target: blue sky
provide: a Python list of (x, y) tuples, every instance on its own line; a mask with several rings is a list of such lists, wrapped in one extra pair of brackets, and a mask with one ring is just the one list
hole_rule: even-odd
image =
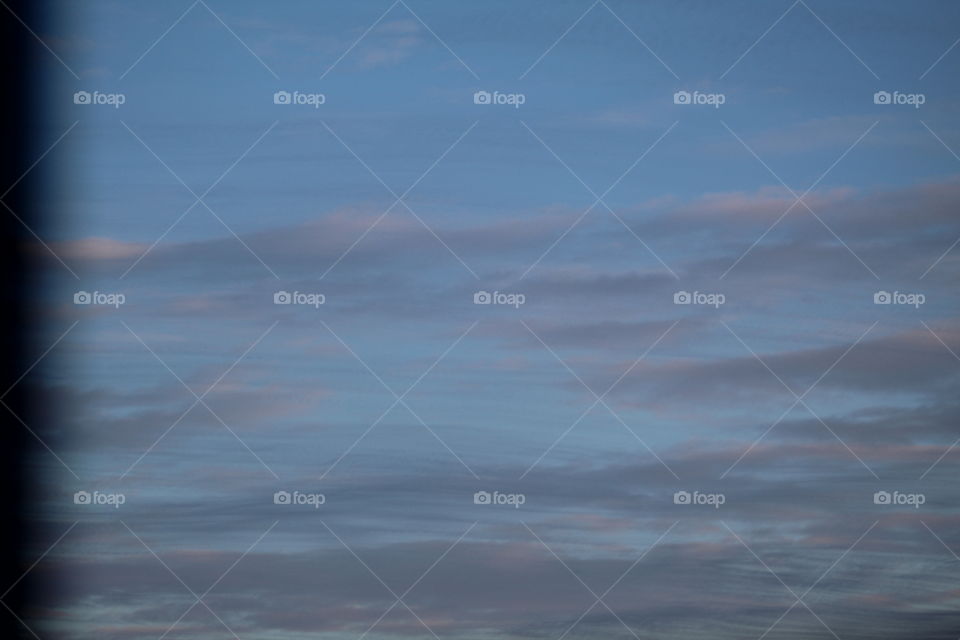
[[(39, 171), (53, 179), (37, 199), (47, 222), (24, 240), (37, 261), (36, 357), (55, 344), (28, 378), (51, 396), (40, 431), (51, 451), (38, 450), (37, 519), (49, 525), (38, 556), (67, 531), (29, 578), (63, 583), (26, 622), (43, 638), (545, 638), (955, 638), (960, 568), (955, 484), (960, 340), (957, 297), (960, 133), (957, 128), (960, 8), (949, 2), (441, 2), (51, 3), (34, 55), (46, 109), (37, 130)], [(125, 496), (121, 507), (73, 503), (77, 490)], [(276, 491), (325, 495), (323, 506), (275, 504)], [(77, 291), (124, 294), (122, 306), (73, 303)], [(323, 105), (274, 104), (276, 91), (323, 94)], [(522, 506), (474, 503), (477, 491), (523, 495)], [(474, 304), (478, 291), (523, 295), (523, 305)], [(123, 95), (122, 106), (74, 103), (78, 91)], [(324, 295), (323, 305), (274, 304), (280, 291)], [(475, 104), (476, 91), (523, 96), (523, 105)], [(676, 492), (723, 497), (721, 506), (677, 503)], [(675, 103), (682, 92), (723, 97), (721, 106)], [(723, 297), (720, 305), (674, 303), (679, 292)], [(875, 503), (876, 492), (922, 498), (923, 505)], [(875, 103), (876, 91), (923, 101), (922, 105)], [(900, 294), (892, 304), (875, 304), (877, 292)]]

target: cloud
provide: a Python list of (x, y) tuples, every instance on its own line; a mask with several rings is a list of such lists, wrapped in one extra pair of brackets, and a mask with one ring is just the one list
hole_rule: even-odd
[(137, 257), (146, 251), (149, 245), (145, 243), (126, 242), (104, 237), (89, 237), (73, 241), (63, 241), (50, 244), (51, 248), (58, 255), (67, 260), (86, 261), (107, 261), (131, 259)]

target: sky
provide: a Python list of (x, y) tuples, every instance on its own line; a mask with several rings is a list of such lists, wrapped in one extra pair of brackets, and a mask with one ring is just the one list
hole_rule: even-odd
[(16, 590), (35, 586), (43, 597), (23, 620), (25, 637), (124, 640), (147, 638), (326, 640), (862, 639), (955, 639), (960, 625), (960, 520), (955, 480), (960, 464), (959, 135), (960, 5), (936, 1), (523, 2), (112, 2), (49, 2), (31, 25), (42, 112), (34, 122), (38, 161), (15, 190), (45, 179), (35, 198), (44, 222), (23, 231), (33, 263), (32, 366), (21, 380), (45, 394), (27, 429), (37, 438), (31, 519), (44, 525)]

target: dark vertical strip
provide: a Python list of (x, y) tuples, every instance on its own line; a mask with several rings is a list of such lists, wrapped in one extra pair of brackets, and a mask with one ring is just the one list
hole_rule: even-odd
[[(6, 190), (30, 164), (31, 143), (29, 138), (30, 122), (37, 101), (34, 94), (40, 87), (42, 80), (34, 75), (35, 69), (29, 61), (34, 59), (29, 33), (6, 8), (0, 7), (0, 89), (4, 114), (0, 120), (0, 193)], [(0, 555), (0, 593), (5, 592), (31, 562), (24, 554), (25, 524), (26, 454), (32, 446), (29, 435), (8, 410), (0, 406), (3, 427), (0, 433), (0, 502), (4, 511), (0, 530), (3, 534), (3, 551)], [(27, 278), (24, 251), (25, 229), (5, 207), (0, 206), (0, 249), (3, 329), (0, 333), (0, 364), (2, 368), (2, 395), (27, 368), (24, 345), (27, 322), (25, 289)], [(2, 200), (29, 225), (34, 226), (35, 216), (31, 195), (37, 181), (24, 181)], [(24, 381), (3, 398), (3, 402), (29, 423), (28, 381)], [(0, 638), (28, 637), (29, 633), (6, 608), (0, 608)], [(3, 0), (9, 8), (29, 24), (33, 24), (39, 0)], [(19, 617), (23, 617), (27, 598), (26, 591), (18, 587), (3, 598), (3, 603)]]

